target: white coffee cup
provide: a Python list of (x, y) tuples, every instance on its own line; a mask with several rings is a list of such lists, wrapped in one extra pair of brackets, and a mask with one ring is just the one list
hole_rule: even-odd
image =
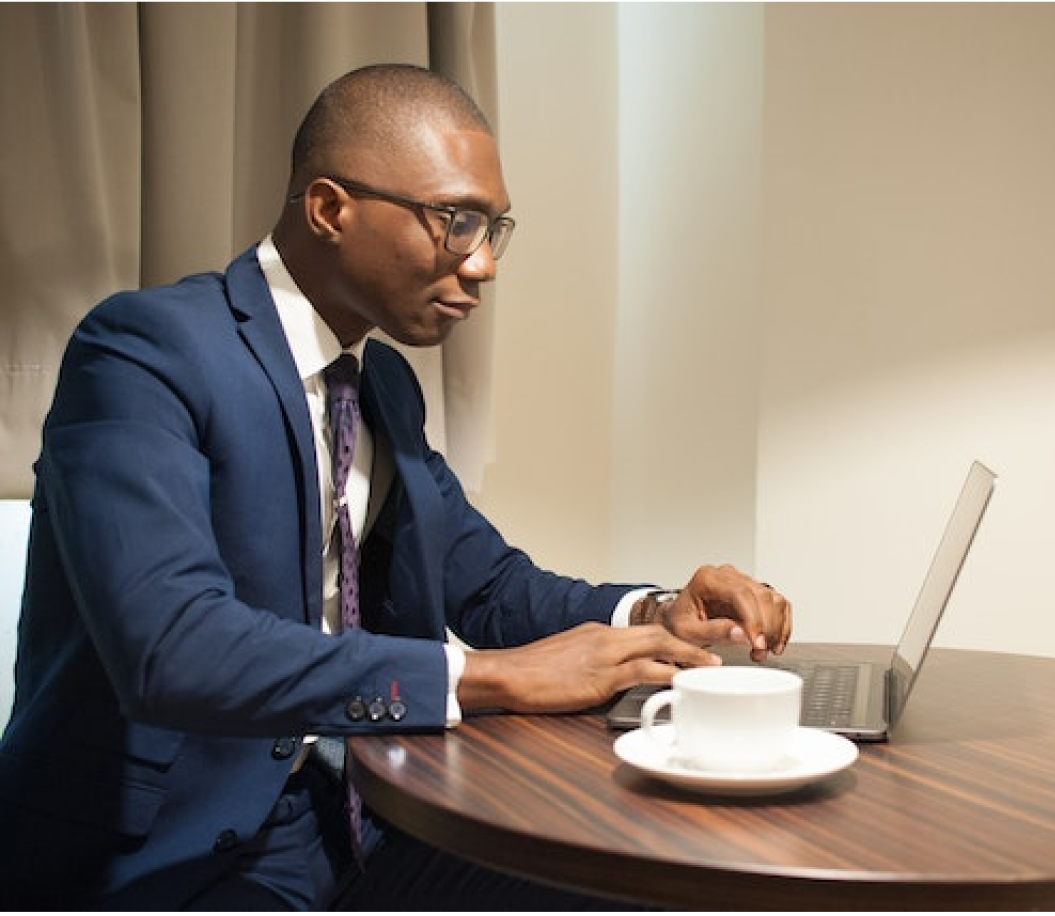
[[(687, 668), (673, 675), (672, 689), (662, 690), (648, 698), (642, 708), (642, 727), (646, 735), (664, 749), (670, 759), (681, 765), (714, 772), (754, 774), (775, 771), (787, 758), (799, 723), (801, 708), (802, 678), (792, 672), (752, 665)], [(655, 721), (656, 714), (667, 705), (671, 707), (672, 728), (662, 729)]]

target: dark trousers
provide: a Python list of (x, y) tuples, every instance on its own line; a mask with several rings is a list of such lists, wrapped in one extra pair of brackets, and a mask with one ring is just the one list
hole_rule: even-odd
[(211, 885), (181, 899), (178, 895), (179, 883), (166, 876), (140, 883), (102, 905), (107, 910), (275, 911), (280, 910), (414, 911), (556, 911), (624, 909), (619, 903), (562, 891), (483, 868), (430, 847), (366, 815), (363, 836), (366, 863), (363, 871), (354, 863), (343, 801), (343, 789), (318, 768), (309, 765), (287, 783), (286, 789), (257, 838), (241, 847), (226, 869)]
[(516, 878), (478, 866), (440, 851), (390, 828), (366, 864), (365, 873), (357, 873), (343, 893), (334, 903), (333, 909), (360, 911), (592, 911), (626, 910), (625, 904), (590, 896), (581, 895)]
[(263, 911), (324, 909), (357, 869), (351, 868), (350, 843), (341, 787), (315, 766), (307, 766), (287, 781), (284, 791), (255, 837), (205, 861), (189, 861), (171, 871), (152, 874), (102, 900), (96, 908), (111, 911)]

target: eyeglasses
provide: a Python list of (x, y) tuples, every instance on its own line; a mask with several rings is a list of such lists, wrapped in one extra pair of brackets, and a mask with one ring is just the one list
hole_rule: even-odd
[(496, 261), (501, 258), (507, 247), (515, 226), (515, 220), (506, 216), (501, 216), (492, 221), (484, 212), (447, 205), (427, 203), (378, 189), (357, 181), (330, 175), (320, 176), (337, 184), (350, 193), (371, 197), (416, 210), (429, 210), (446, 216), (446, 227), (443, 243), (446, 251), (459, 256), (470, 256), (487, 240), (490, 245), (492, 258)]

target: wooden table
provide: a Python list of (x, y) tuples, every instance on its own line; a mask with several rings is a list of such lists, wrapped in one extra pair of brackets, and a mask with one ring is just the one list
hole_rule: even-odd
[[(680, 909), (931, 910), (1055, 909), (1055, 658), (934, 649), (892, 741), (861, 745), (857, 763), (823, 782), (772, 798), (719, 798), (690, 793), (647, 778), (619, 760), (612, 751), (613, 734), (599, 712), (562, 716), (491, 715), (469, 718), (459, 729), (443, 734), (352, 739), (355, 778), (368, 804), (394, 824), (438, 847), (507, 872), (651, 906)], [(789, 650), (842, 657), (847, 647), (813, 645)], [(884, 659), (889, 650), (857, 646), (853, 652)]]

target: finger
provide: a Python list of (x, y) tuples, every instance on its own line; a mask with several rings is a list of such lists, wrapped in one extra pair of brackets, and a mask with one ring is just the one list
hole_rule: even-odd
[(791, 602), (786, 600), (785, 612), (781, 643), (781, 652), (785, 649), (791, 638), (793, 618), (793, 607)]
[(771, 585), (765, 584), (769, 592), (775, 608), (775, 618), (776, 630), (771, 645), (771, 649), (779, 654), (783, 652), (790, 638), (792, 621), (792, 607), (790, 601)]
[(728, 617), (738, 621), (746, 634), (752, 658), (763, 661), (770, 650), (782, 650), (790, 635), (789, 604), (780, 592), (748, 576), (729, 564), (717, 567), (709, 566), (699, 567), (686, 588), (706, 619)]
[(782, 622), (782, 597), (769, 585), (761, 582), (761, 590), (751, 592), (757, 603), (758, 624), (753, 617), (750, 624), (744, 623), (749, 636), (751, 648), (750, 657), (758, 663), (766, 660), (768, 653), (779, 645)]
[(621, 671), (620, 685), (615, 689), (624, 689), (643, 683), (670, 685), (673, 675), (680, 671), (692, 667), (714, 667), (723, 665), (722, 657), (705, 651), (702, 655), (698, 655), (696, 663), (682, 665), (670, 664), (654, 659), (636, 659), (626, 664)]
[[(711, 656), (695, 639), (689, 640), (673, 633), (660, 623), (622, 628), (608, 628), (602, 637), (606, 647), (603, 651), (611, 664), (616, 665), (641, 659), (658, 661), (668, 664), (687, 667), (711, 663)], [(596, 635), (591, 643), (597, 648)]]
[(743, 627), (736, 619), (724, 618), (703, 621), (698, 630), (698, 635), (695, 641), (704, 646), (736, 644), (740, 645), (749, 643), (750, 639)]

